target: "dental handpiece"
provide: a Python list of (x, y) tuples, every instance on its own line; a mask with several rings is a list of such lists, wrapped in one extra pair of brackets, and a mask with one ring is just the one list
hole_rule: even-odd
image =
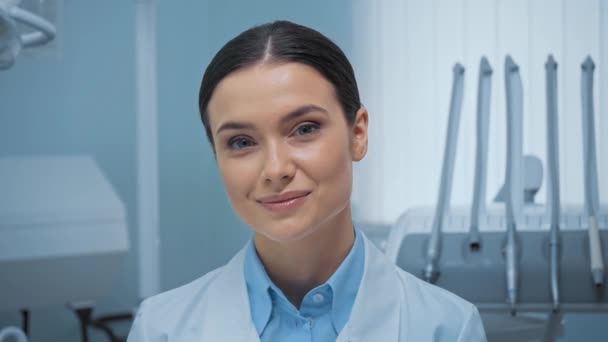
[(523, 91), (519, 68), (514, 62), (510, 55), (505, 58), (505, 74), (507, 109), (507, 144), (506, 187), (507, 191), (505, 211), (506, 217), (506, 240), (504, 249), (505, 259), (505, 271), (507, 291), (507, 301), (511, 308), (511, 312), (514, 316), (518, 297), (519, 267), (517, 257), (518, 251), (517, 226), (521, 216), (523, 201), (523, 194), (522, 173), (523, 169), (522, 142)]
[(471, 209), (471, 221), (469, 229), (469, 245), (472, 250), (479, 250), (481, 247), (481, 241), (479, 231), (479, 220), (485, 209), (487, 166), (488, 140), (488, 134), (490, 103), (491, 85), (492, 69), (485, 55), (480, 62), (477, 101), (476, 154), (474, 187), (473, 194), (473, 201)]
[(551, 54), (545, 64), (546, 74), (546, 91), (547, 113), (547, 137), (548, 181), (547, 194), (548, 208), (550, 212), (549, 254), (550, 270), (550, 286), (553, 310), (558, 311), (560, 306), (559, 287), (560, 271), (559, 264), (559, 258), (561, 246), (560, 235), (560, 227), (561, 207), (559, 178), (558, 131), (557, 88), (557, 64)]
[(518, 298), (518, 278), (517, 249), (516, 224), (513, 220), (507, 220), (507, 237), (504, 249), (505, 257), (505, 265), (507, 292), (507, 301), (511, 310), (511, 314), (514, 315), (516, 311), (516, 305)]
[(595, 67), (592, 59), (588, 56), (582, 64), (581, 95), (582, 105), (583, 145), (583, 158), (585, 173), (584, 177), (585, 199), (585, 212), (589, 219), (589, 231), (588, 229), (590, 255), (591, 273), (593, 281), (596, 286), (603, 286), (604, 282), (604, 268), (601, 238), (597, 221), (597, 217), (599, 210), (598, 180), (596, 154), (593, 97), (593, 75)]
[(446, 139), (445, 144), (443, 161), (439, 191), (438, 201), (434, 216), (431, 233), (427, 247), (426, 258), (427, 264), (423, 271), (424, 279), (429, 282), (434, 283), (439, 276), (439, 268), (438, 264), (441, 251), (441, 233), (444, 220), (447, 216), (451, 193), (455, 155), (456, 151), (457, 139), (463, 93), (464, 73), (465, 69), (461, 64), (457, 63), (453, 68), (453, 82)]

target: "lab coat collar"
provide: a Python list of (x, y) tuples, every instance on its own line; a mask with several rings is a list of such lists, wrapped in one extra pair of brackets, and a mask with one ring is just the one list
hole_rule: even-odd
[(273, 309), (273, 305), (270, 291), (274, 291), (274, 286), (265, 270), (263, 265), (257, 254), (253, 239), (251, 239), (247, 245), (244, 261), (244, 272), (252, 318), (257, 331), (260, 336), (268, 324)]
[[(246, 251), (246, 246), (231, 259), (222, 272), (218, 274), (216, 281), (213, 281), (208, 289), (208, 308), (204, 311), (215, 316), (211, 320), (213, 324), (206, 325), (201, 341), (214, 341), (219, 336), (226, 336), (226, 341), (259, 341), (256, 329), (251, 319), (249, 303), (244, 275), (244, 262)], [(233, 294), (227, 295), (227, 289), (233, 289)]]
[[(365, 262), (363, 278), (351, 312), (350, 319), (338, 337), (337, 342), (376, 341), (398, 341), (401, 317), (400, 306), (404, 299), (403, 291), (399, 287), (400, 282), (395, 266), (361, 233), (364, 241), (365, 251)], [(251, 318), (244, 273), (244, 263), (247, 245), (231, 259), (231, 260), (208, 288), (208, 302), (201, 305), (208, 306), (205, 311), (214, 315), (213, 324), (207, 325), (203, 333), (202, 341), (209, 341), (218, 336), (226, 336), (226, 332), (230, 332), (230, 341), (260, 341)], [(226, 297), (226, 289), (234, 289), (233, 295)]]
[(401, 306), (404, 302), (405, 297), (400, 285), (401, 283), (395, 265), (391, 264), (384, 254), (379, 250), (362, 234), (364, 238), (365, 252), (365, 266), (360, 288), (354, 303), (349, 321), (336, 341), (341, 342), (372, 341), (398, 341), (400, 336)]

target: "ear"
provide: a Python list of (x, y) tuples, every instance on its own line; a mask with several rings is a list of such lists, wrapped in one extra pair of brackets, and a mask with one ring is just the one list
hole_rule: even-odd
[(366, 154), (368, 146), (368, 112), (364, 107), (360, 107), (356, 113), (354, 122), (351, 128), (350, 136), (351, 142), (351, 154), (353, 161), (361, 161)]

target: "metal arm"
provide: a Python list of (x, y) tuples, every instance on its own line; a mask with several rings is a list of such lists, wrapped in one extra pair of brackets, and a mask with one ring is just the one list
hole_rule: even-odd
[(558, 311), (560, 306), (559, 287), (559, 259), (561, 251), (560, 225), (561, 209), (559, 175), (558, 134), (557, 88), (557, 64), (551, 54), (545, 64), (546, 74), (546, 90), (547, 112), (547, 136), (548, 182), (547, 193), (548, 208), (550, 211), (550, 231), (549, 235), (550, 267), (550, 286), (553, 308), (554, 311)]
[(604, 283), (604, 269), (601, 240), (597, 223), (597, 217), (599, 210), (598, 180), (596, 156), (594, 115), (593, 100), (593, 75), (595, 66), (591, 58), (587, 57), (582, 65), (581, 95), (582, 105), (583, 149), (585, 175), (584, 176), (585, 200), (585, 211), (589, 218), (589, 243), (591, 267), (591, 275), (596, 286), (602, 286)]
[(15, 6), (8, 10), (9, 15), (17, 21), (29, 26), (36, 31), (22, 34), (20, 38), (24, 47), (41, 46), (54, 39), (56, 35), (56, 29), (54, 25), (45, 19), (39, 16)]
[[(6, 1), (0, 0), (0, 42), (0, 70), (4, 70), (10, 68), (14, 63), (22, 48), (42, 45), (54, 39), (56, 32), (55, 27), (49, 22), (43, 18), (18, 7), (20, 0)], [(17, 22), (28, 26), (35, 30), (32, 32), (24, 33), (20, 33)]]
[(475, 167), (475, 179), (473, 197), (473, 201), (471, 209), (471, 223), (469, 229), (469, 242), (471, 250), (479, 250), (481, 246), (479, 231), (479, 218), (485, 210), (486, 185), (487, 169), (488, 137), (491, 85), (492, 69), (485, 55), (480, 61), (477, 102), (476, 156)]
[(507, 158), (506, 183), (507, 187), (506, 214), (506, 222), (507, 226), (505, 248), (504, 246), (507, 298), (513, 315), (518, 297), (519, 267), (517, 259), (517, 254), (519, 249), (517, 235), (517, 225), (521, 219), (523, 200), (522, 171), (522, 140), (523, 92), (519, 69), (510, 56), (507, 56), (505, 62), (505, 73), (507, 108)]
[(433, 222), (431, 234), (429, 238), (427, 249), (427, 265), (423, 271), (425, 280), (432, 283), (436, 281), (439, 275), (439, 269), (438, 264), (441, 247), (441, 233), (443, 222), (447, 214), (451, 193), (454, 163), (463, 92), (464, 72), (464, 67), (457, 63), (453, 68), (453, 82), (449, 115), (447, 131), (439, 192), (438, 201)]

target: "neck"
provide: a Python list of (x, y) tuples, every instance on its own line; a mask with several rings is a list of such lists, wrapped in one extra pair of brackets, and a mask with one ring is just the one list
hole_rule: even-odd
[(256, 233), (254, 239), (256, 250), (264, 266), (267, 273), (276, 286), (280, 288), (288, 299), (295, 307), (299, 308), (303, 297), (312, 289), (326, 282), (334, 273), (348, 254), (354, 243), (354, 234), (350, 206), (347, 206), (343, 211), (317, 228), (313, 232), (301, 239), (290, 242), (278, 242)]

